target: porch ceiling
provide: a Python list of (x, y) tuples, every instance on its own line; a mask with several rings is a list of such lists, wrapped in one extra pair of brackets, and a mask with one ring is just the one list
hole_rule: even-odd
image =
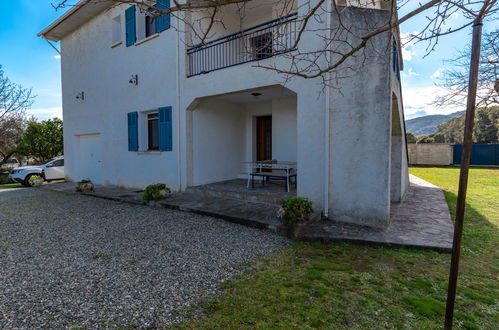
[(269, 103), (274, 99), (278, 99), (291, 97), (295, 97), (296, 93), (289, 89), (283, 86), (276, 85), (274, 86), (264, 87), (229, 93), (209, 96), (199, 98), (194, 101), (189, 108), (192, 109), (199, 103), (199, 101), (216, 98), (216, 99), (242, 105), (249, 104), (256, 104)]

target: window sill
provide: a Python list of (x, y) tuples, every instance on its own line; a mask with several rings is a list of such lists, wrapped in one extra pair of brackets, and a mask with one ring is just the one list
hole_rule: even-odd
[(143, 39), (139, 41), (135, 42), (135, 44), (133, 45), (137, 46), (142, 44), (148, 41), (156, 38), (161, 34), (158, 33), (156, 33)]
[(142, 151), (138, 151), (137, 154), (140, 155), (161, 155), (162, 153), (162, 151), (152, 150), (146, 150)]
[(113, 43), (111, 46), (111, 48), (114, 48), (120, 46), (122, 43), (122, 41), (120, 41)]

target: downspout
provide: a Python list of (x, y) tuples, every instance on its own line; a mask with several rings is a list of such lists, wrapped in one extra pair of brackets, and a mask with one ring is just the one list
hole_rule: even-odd
[[(325, 141), (324, 142), (325, 147), (324, 160), (324, 189), (323, 193), (324, 197), (323, 204), (324, 211), (323, 212), (326, 219), (329, 215), (329, 184), (330, 162), (330, 110), (329, 108), (331, 103), (330, 100), (330, 87), (326, 86), (325, 96), (326, 98), (325, 115), (324, 126), (325, 131), (324, 136)], [(330, 30), (332, 10), (332, 0), (328, 0), (327, 4), (326, 15), (326, 34), (329, 34), (330, 34)], [(330, 82), (331, 75), (328, 71), (326, 81)], [(328, 35), (325, 37), (329, 37)]]
[(181, 140), (181, 115), (180, 106), (181, 102), (180, 91), (180, 51), (179, 28), (179, 21), (181, 21), (177, 18), (175, 19), (176, 23), (176, 77), (177, 81), (176, 85), (177, 103), (176, 108), (177, 106), (177, 151), (178, 165), (177, 163), (178, 171), (178, 181), (179, 191), (182, 191), (182, 171), (181, 167), (182, 165)]

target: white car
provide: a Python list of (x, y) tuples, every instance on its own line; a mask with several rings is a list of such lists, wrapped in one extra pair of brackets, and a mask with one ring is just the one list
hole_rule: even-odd
[(64, 156), (60, 156), (55, 158), (44, 164), (36, 166), (28, 166), (20, 167), (13, 169), (9, 175), (9, 180), (20, 183), (26, 186), (33, 186), (35, 180), (39, 178), (43, 179), (45, 181), (64, 179), (65, 175), (64, 168)]
[(3, 164), (1, 165), (1, 169), (4, 170), (13, 170), (11, 169), (16, 168), (20, 166), (21, 166), (18, 160), (14, 158), (12, 158), (8, 160)]

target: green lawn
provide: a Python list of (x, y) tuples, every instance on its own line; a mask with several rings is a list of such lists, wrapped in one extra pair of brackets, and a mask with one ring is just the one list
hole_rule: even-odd
[(22, 185), (18, 183), (3, 183), (5, 184), (0, 183), (0, 188), (9, 188), (18, 187), (22, 187)]
[[(441, 328), (443, 322), (450, 255), (429, 251), (362, 246), (351, 244), (319, 244), (298, 243), (271, 259), (257, 261), (250, 272), (224, 285), (222, 295), (201, 305), (201, 312), (194, 310), (189, 313), (187, 322), (175, 326), (179, 328), (365, 328), (373, 329), (396, 328), (418, 329)], [(461, 267), (456, 305), (456, 327), (472, 329), (494, 329), (499, 323), (498, 253), (499, 197), (499, 169), (471, 169)], [(459, 168), (413, 167), (410, 172), (443, 188), (451, 210), (454, 216)]]

